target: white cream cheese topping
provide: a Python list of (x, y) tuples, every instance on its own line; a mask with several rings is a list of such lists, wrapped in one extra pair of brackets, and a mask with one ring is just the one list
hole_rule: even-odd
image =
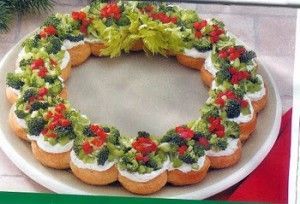
[(71, 150), (73, 146), (73, 142), (75, 142), (72, 140), (65, 145), (62, 145), (58, 143), (54, 145), (52, 145), (48, 142), (44, 140), (44, 136), (42, 135), (40, 135), (37, 140), (37, 144), (40, 148), (46, 152), (51, 153), (62, 153), (67, 152)]
[(65, 51), (65, 53), (60, 65), (60, 66), (62, 70), (66, 68), (70, 60), (70, 55), (68, 51)]
[(212, 156), (216, 157), (221, 156), (228, 156), (233, 154), (238, 148), (238, 143), (239, 139), (236, 139), (228, 138), (228, 145), (226, 149), (224, 150), (218, 151), (210, 150), (206, 151), (206, 155), (208, 156)]
[(98, 165), (96, 160), (92, 163), (85, 163), (77, 157), (77, 156), (73, 150), (71, 152), (71, 160), (75, 166), (76, 165), (79, 168), (84, 169), (88, 169), (96, 171), (105, 171), (111, 168), (115, 163), (116, 162), (109, 162), (108, 160), (103, 164), (105, 165)]
[(12, 110), (10, 111), (12, 111), (17, 124), (21, 127), (23, 128), (27, 128), (27, 126), (25, 120), (23, 119), (18, 118), (15, 113), (16, 107), (14, 104), (12, 107)]
[(254, 113), (254, 110), (251, 102), (249, 98), (245, 97), (244, 96), (244, 100), (246, 100), (248, 102), (250, 111), (250, 114), (244, 115), (243, 116), (242, 111), (239, 116), (235, 118), (228, 118), (228, 120), (233, 121), (239, 124), (242, 123), (246, 123), (250, 121), (253, 117)]
[(194, 58), (207, 58), (209, 51), (203, 52), (198, 51), (196, 48), (186, 49), (185, 47), (184, 52), (184, 54), (187, 56)]
[(132, 173), (126, 170), (121, 170), (123, 169), (118, 168), (120, 174), (125, 177), (133, 181), (138, 182), (146, 182), (151, 180), (155, 178), (165, 172), (168, 168), (170, 162), (169, 163), (169, 160), (165, 161), (161, 169), (154, 171), (153, 171), (150, 173), (141, 174), (138, 172), (136, 172)]
[(103, 42), (99, 39), (91, 37), (87, 37), (89, 38), (84, 38), (84, 42), (91, 43), (99, 43)]
[(247, 92), (246, 95), (251, 101), (257, 101), (261, 99), (266, 94), (266, 90), (263, 79), (261, 75), (257, 74), (258, 79), (262, 82), (261, 85), (261, 90), (257, 91), (258, 92), (251, 93)]
[(64, 40), (63, 43), (63, 47), (66, 49), (70, 49), (77, 46), (84, 44), (84, 41), (82, 40), (77, 42), (73, 42), (69, 40)]
[(218, 72), (218, 70), (214, 65), (211, 59), (211, 52), (209, 52), (206, 59), (204, 64), (204, 68), (211, 74), (215, 77), (217, 72)]
[(179, 167), (174, 168), (172, 163), (170, 163), (169, 171), (177, 169), (178, 170), (184, 173), (187, 173), (191, 171), (196, 171), (200, 170), (203, 166), (206, 158), (205, 154), (204, 156), (200, 157), (197, 162), (198, 166), (199, 166), (198, 169), (193, 169), (191, 164), (188, 164), (184, 163)]

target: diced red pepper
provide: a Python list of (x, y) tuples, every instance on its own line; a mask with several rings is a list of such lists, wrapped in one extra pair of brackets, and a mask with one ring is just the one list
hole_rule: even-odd
[(31, 68), (34, 69), (38, 69), (42, 66), (44, 66), (44, 60), (40, 58), (35, 60), (31, 63)]
[(94, 138), (91, 143), (95, 146), (98, 147), (99, 147), (105, 142), (99, 138)]
[(180, 156), (184, 155), (187, 149), (187, 146), (185, 145), (181, 146), (177, 149), (177, 151)]
[(92, 145), (87, 141), (83, 143), (82, 146), (83, 151), (85, 154), (89, 154), (92, 153), (93, 149)]
[(44, 96), (48, 93), (48, 89), (45, 87), (43, 87), (39, 89), (38, 92), (39, 97), (40, 96)]
[(72, 123), (67, 119), (63, 118), (59, 120), (59, 124), (64, 127), (66, 127), (70, 125)]

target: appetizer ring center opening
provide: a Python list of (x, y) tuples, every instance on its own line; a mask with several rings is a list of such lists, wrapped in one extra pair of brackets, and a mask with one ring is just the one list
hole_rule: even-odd
[[(127, 135), (132, 135), (136, 134), (138, 130), (145, 130), (156, 135), (162, 135), (169, 126), (183, 124), (199, 116), (199, 105), (204, 103), (208, 97), (207, 88), (203, 85), (199, 79), (199, 73), (195, 70), (188, 69), (177, 63), (175, 59), (171, 57), (167, 58), (160, 56), (147, 56), (143, 53), (134, 53), (114, 59), (104, 58), (100, 59), (92, 57), (87, 61), (73, 70), (71, 78), (65, 83), (68, 88), (69, 99), (74, 107), (84, 113), (93, 121), (105, 121), (105, 124), (114, 124), (122, 132)], [(83, 83), (79, 83), (81, 78), (88, 79)], [(115, 90), (119, 90), (116, 94)]]

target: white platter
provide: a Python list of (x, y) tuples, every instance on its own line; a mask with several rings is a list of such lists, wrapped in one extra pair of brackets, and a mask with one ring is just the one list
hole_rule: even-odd
[[(160, 135), (170, 128), (186, 122), (199, 116), (199, 109), (208, 97), (208, 90), (201, 81), (198, 72), (179, 65), (174, 58), (166, 58), (158, 56), (146, 56), (142, 53), (134, 53), (113, 59), (92, 57), (81, 66), (73, 70), (72, 77), (66, 82), (69, 92), (69, 99), (72, 105), (86, 115), (93, 121), (105, 124), (113, 124), (125, 135), (136, 135), (137, 130), (143, 130)], [(182, 187), (165, 186), (161, 191), (150, 196), (153, 197), (176, 198), (185, 199), (204, 199), (228, 188), (243, 179), (259, 165), (271, 149), (278, 135), (281, 121), (281, 103), (277, 88), (269, 72), (263, 66), (259, 60), (259, 72), (263, 77), (268, 88), (268, 105), (259, 115), (257, 129), (244, 146), (241, 161), (236, 165), (230, 168), (210, 171), (204, 181), (197, 185)], [(57, 193), (123, 196), (134, 196), (122, 188), (118, 183), (101, 187), (90, 186), (79, 181), (68, 171), (54, 170), (42, 166), (32, 155), (30, 145), (17, 138), (8, 127), (7, 119), (10, 107), (5, 96), (5, 77), (7, 72), (12, 72), (15, 68), (15, 61), (20, 48), (20, 42), (5, 55), (0, 64), (0, 85), (1, 89), (0, 100), (0, 146), (15, 165), (36, 182)]]

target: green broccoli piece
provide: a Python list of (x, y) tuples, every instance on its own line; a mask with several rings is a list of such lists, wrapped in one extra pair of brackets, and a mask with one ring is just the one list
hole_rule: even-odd
[[(104, 132), (109, 133), (111, 130), (109, 127), (105, 126), (103, 128)], [(114, 127), (113, 129), (115, 129)]]
[(224, 150), (227, 148), (228, 144), (227, 140), (223, 139), (218, 139), (216, 144), (219, 149)]
[(31, 135), (39, 136), (38, 135), (40, 134), (44, 127), (46, 123), (46, 121), (41, 117), (34, 117), (36, 118), (31, 118), (27, 121), (26, 125), (27, 124), (28, 133)]
[(240, 129), (239, 124), (233, 121), (226, 120), (224, 123), (224, 124), (226, 131), (225, 133), (226, 137), (238, 138), (240, 134)]
[(217, 25), (222, 28), (224, 28), (225, 24), (221, 21), (217, 19), (213, 18), (211, 20), (212, 23)]
[(58, 27), (60, 25), (61, 21), (61, 20), (54, 15), (50, 16), (49, 16), (43, 24), (43, 26), (48, 26), (53, 25), (51, 26)]
[(195, 143), (194, 147), (193, 145), (193, 150), (196, 156), (201, 157), (205, 154), (204, 148), (198, 143)]
[(139, 163), (137, 162), (135, 158), (135, 154), (131, 152), (129, 152), (125, 154), (121, 157), (120, 164), (121, 168), (124, 169), (128, 170), (130, 172), (135, 172), (137, 171), (139, 167)]
[(31, 48), (38, 48), (40, 44), (40, 39), (41, 39), (39, 34), (35, 34), (33, 38), (29, 38), (25, 40), (22, 44), (22, 47)]
[(172, 13), (176, 12), (175, 7), (163, 4), (161, 4), (159, 8), (159, 11), (161, 11), (165, 13), (171, 12)]
[(79, 155), (81, 148), (81, 144), (77, 143), (79, 142), (74, 142), (73, 148), (72, 148), (76, 155)]
[(69, 138), (70, 139), (75, 139), (76, 136), (73, 130), (73, 129), (72, 125), (68, 125), (70, 126), (62, 127), (64, 126), (59, 126), (54, 129), (54, 131), (58, 136), (59, 137), (63, 137), (65, 136)]
[(42, 109), (44, 110), (48, 108), (49, 107), (49, 103), (47, 102), (35, 101), (37, 102), (32, 103), (30, 110), (30, 113), (34, 111), (36, 111)]
[(240, 58), (240, 62), (245, 63), (249, 62), (251, 60), (256, 57), (256, 53), (255, 52), (251, 50), (252, 51), (247, 51), (242, 54)]
[(204, 52), (208, 51), (212, 49), (212, 43), (211, 45), (210, 41), (205, 38), (201, 38), (200, 40), (195, 41), (195, 44), (194, 42), (193, 47), (197, 49), (200, 52)]
[(19, 66), (22, 68), (26, 67), (26, 66), (31, 64), (33, 60), (34, 59), (31, 58), (27, 59), (23, 59), (19, 62)]
[(89, 125), (83, 128), (83, 134), (88, 137), (92, 137), (96, 135), (91, 131), (90, 125)]
[(57, 78), (57, 76), (53, 75), (46, 75), (44, 78), (45, 82), (47, 82), (51, 84), (53, 84)]
[(218, 117), (219, 115), (219, 110), (215, 105), (211, 104), (206, 104), (201, 108), (200, 113), (201, 111), (201, 118), (206, 119), (210, 117)]
[(25, 90), (23, 94), (22, 98), (25, 102), (28, 101), (29, 101), (29, 99), (37, 94), (37, 90), (34, 88), (30, 88), (26, 90)]
[(109, 140), (107, 141), (115, 145), (119, 145), (120, 144), (119, 137), (120, 139), (120, 134), (119, 130), (115, 129), (116, 128), (111, 128), (110, 130), (110, 134), (107, 140)]
[(143, 137), (147, 138), (151, 136), (150, 135), (148, 132), (144, 131), (139, 131), (138, 134), (137, 138)]
[(49, 36), (51, 37), (48, 37), (49, 42), (47, 44), (46, 48), (46, 52), (50, 54), (56, 54), (61, 50), (62, 42), (60, 39), (54, 36)]
[(192, 164), (197, 162), (197, 160), (196, 156), (191, 153), (193, 152), (186, 152), (188, 153), (183, 154), (185, 155), (179, 156), (179, 160), (180, 159), (184, 162), (188, 164)]
[(229, 80), (231, 79), (231, 75), (228, 69), (222, 69), (216, 73), (216, 80), (217, 84), (222, 84), (224, 80), (225, 81)]
[(179, 136), (175, 131), (176, 130), (172, 130), (168, 131), (163, 137), (162, 136), (161, 143), (165, 142), (173, 144), (180, 146), (185, 145), (186, 143), (185, 139)]
[(15, 115), (20, 119), (25, 119), (25, 117), (29, 114), (25, 112), (26, 111), (16, 109), (15, 111)]
[(108, 158), (109, 154), (109, 149), (105, 146), (102, 148), (101, 148), (97, 155), (97, 161), (98, 165), (104, 165)]
[(242, 97), (246, 94), (245, 90), (243, 90), (240, 86), (234, 90), (235, 95), (239, 98), (244, 98)]
[(72, 42), (78, 42), (83, 40), (84, 38), (84, 36), (82, 35), (73, 36), (73, 35), (68, 34), (65, 36), (65, 40), (66, 39)]
[(241, 107), (239, 102), (235, 100), (229, 100), (226, 105), (225, 107), (225, 111), (226, 113), (228, 118), (234, 118), (239, 116), (241, 111)]
[(157, 156), (153, 156), (155, 157), (150, 157), (148, 161), (147, 161), (145, 165), (148, 167), (153, 168), (155, 170), (159, 170), (157, 169), (161, 168), (162, 163), (161, 159)]
[(22, 88), (21, 87), (25, 84), (24, 83), (21, 79), (20, 75), (16, 73), (8, 73), (6, 77), (6, 85), (8, 85), (8, 86), (18, 90)]
[(107, 18), (105, 22), (104, 21), (105, 26), (109, 27), (113, 25), (115, 23), (113, 19), (111, 18)]
[(120, 26), (126, 26), (130, 24), (130, 20), (129, 19), (126, 15), (122, 15), (120, 19), (117, 21), (116, 22), (117, 25)]

